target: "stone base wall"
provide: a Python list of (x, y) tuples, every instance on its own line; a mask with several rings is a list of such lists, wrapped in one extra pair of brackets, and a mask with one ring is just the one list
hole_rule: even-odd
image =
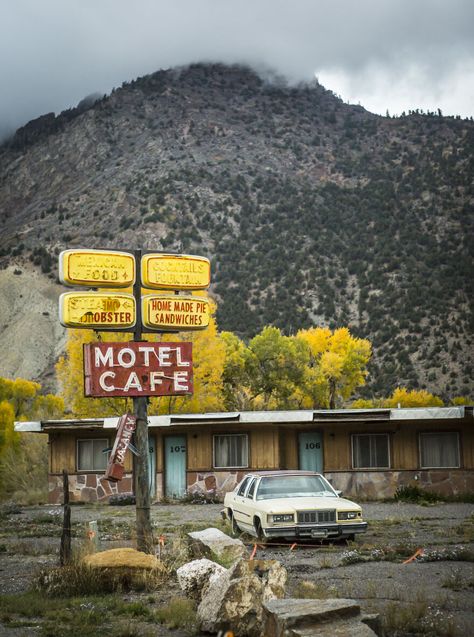
[[(70, 502), (85, 502), (106, 501), (112, 495), (132, 492), (132, 478), (130, 473), (125, 474), (123, 479), (116, 483), (112, 483), (106, 480), (101, 480), (103, 473), (99, 474), (69, 474), (69, 492)], [(49, 488), (48, 501), (52, 504), (61, 504), (63, 500), (63, 480), (62, 475), (49, 475)]]
[(398, 487), (411, 486), (417, 486), (423, 490), (437, 493), (444, 496), (450, 496), (467, 493), (474, 493), (474, 471), (470, 470), (450, 469), (434, 469), (432, 470), (406, 471), (369, 471), (347, 472), (326, 472), (325, 476), (335, 488), (342, 491), (345, 496), (356, 499), (367, 499), (372, 500), (393, 497)]
[(187, 490), (191, 493), (214, 493), (219, 496), (224, 496), (227, 492), (232, 491), (248, 471), (244, 470), (235, 470), (233, 471), (220, 471), (198, 472), (187, 472)]

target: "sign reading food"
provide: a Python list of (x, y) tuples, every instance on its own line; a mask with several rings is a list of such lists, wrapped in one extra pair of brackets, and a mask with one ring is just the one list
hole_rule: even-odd
[(133, 254), (125, 252), (101, 250), (65, 250), (59, 254), (59, 278), (62, 283), (73, 286), (78, 285), (92, 287), (127, 287), (133, 285), (135, 281), (135, 259)]
[(156, 343), (146, 342), (114, 343), (99, 342), (84, 345), (85, 396), (102, 397), (132, 397), (145, 396), (188, 395), (193, 393), (192, 342), (164, 342)]
[(125, 454), (130, 444), (132, 436), (135, 430), (137, 417), (130, 414), (125, 414), (118, 420), (116, 437), (109, 460), (107, 468), (103, 479), (113, 482), (117, 482), (123, 478)]
[(59, 307), (59, 318), (62, 325), (66, 327), (108, 330), (121, 330), (132, 328), (136, 322), (136, 303), (133, 295), (125, 293), (114, 293), (88, 292), (80, 293), (72, 292), (60, 294)]
[(180, 330), (187, 331), (205, 329), (209, 324), (210, 313), (208, 299), (189, 295), (183, 296), (164, 294), (160, 295), (147, 295), (142, 297), (142, 317), (143, 325), (149, 329), (164, 330)]
[(142, 283), (144, 287), (154, 289), (192, 290), (207, 289), (210, 284), (210, 261), (205, 257), (186, 255), (152, 254), (148, 254), (142, 257), (141, 264), (141, 269)]

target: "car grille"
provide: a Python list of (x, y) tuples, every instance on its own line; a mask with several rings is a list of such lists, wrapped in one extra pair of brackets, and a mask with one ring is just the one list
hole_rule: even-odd
[(327, 523), (336, 521), (336, 510), (318, 510), (316, 511), (302, 511), (297, 513), (298, 519), (298, 523), (302, 523), (309, 524), (307, 523), (320, 524)]

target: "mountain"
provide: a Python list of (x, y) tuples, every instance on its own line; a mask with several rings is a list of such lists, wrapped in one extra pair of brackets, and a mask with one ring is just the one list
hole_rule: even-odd
[[(76, 109), (43, 116), (21, 128), (0, 149), (1, 264), (9, 281), (21, 275), (23, 287), (31, 285), (31, 267), (54, 283), (59, 250), (75, 247), (164, 250), (208, 255), (212, 260), (214, 294), (218, 300), (218, 326), (248, 338), (270, 323), (290, 333), (311, 325), (349, 326), (353, 333), (372, 340), (374, 355), (365, 395), (388, 394), (399, 384), (427, 388), (446, 397), (474, 392), (472, 353), (473, 337), (473, 177), (474, 121), (433, 113), (410, 112), (399, 117), (382, 117), (345, 102), (317, 83), (290, 87), (279, 77), (263, 78), (247, 67), (201, 64), (155, 73), (124, 85), (107, 97), (87, 99)], [(0, 311), (4, 347), (21, 346), (22, 338), (44, 339), (38, 322), (37, 333), (11, 336), (8, 330), (15, 314), (7, 303)], [(55, 356), (48, 347), (43, 356), (45, 373)]]

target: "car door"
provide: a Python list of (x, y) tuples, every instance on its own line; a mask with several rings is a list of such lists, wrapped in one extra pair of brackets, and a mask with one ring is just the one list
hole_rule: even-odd
[(239, 486), (233, 500), (234, 500), (233, 507), (233, 515), (236, 522), (238, 526), (242, 529), (248, 526), (248, 514), (246, 510), (245, 503), (245, 493), (251, 479), (250, 477), (246, 477)]
[(255, 510), (255, 504), (254, 499), (255, 489), (257, 482), (257, 477), (251, 477), (245, 488), (245, 490), (242, 495), (239, 504), (240, 515), (239, 524), (241, 530), (251, 530), (253, 527), (253, 521)]

